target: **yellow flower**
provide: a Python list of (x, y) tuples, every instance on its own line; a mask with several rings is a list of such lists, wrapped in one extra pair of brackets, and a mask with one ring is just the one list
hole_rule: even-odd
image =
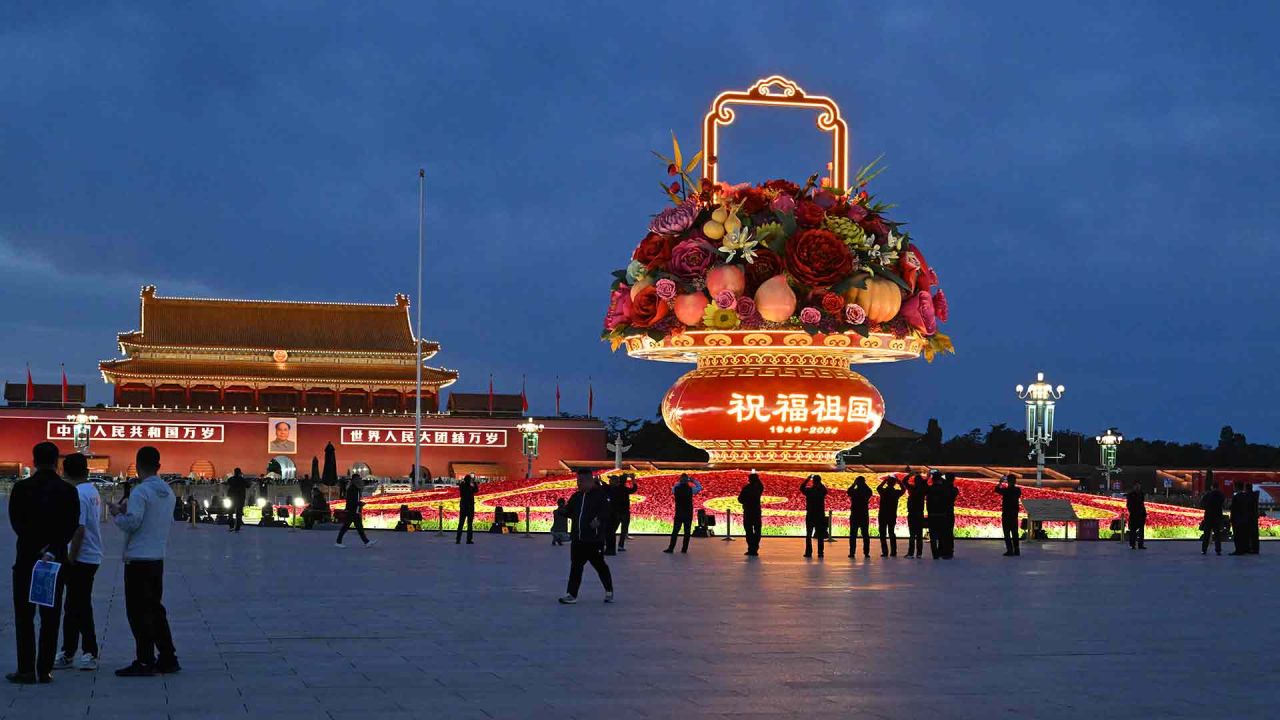
[(713, 329), (730, 330), (736, 328), (740, 323), (740, 319), (736, 311), (732, 309), (724, 309), (718, 308), (713, 301), (712, 303), (708, 304), (704, 312), (703, 322), (706, 327)]

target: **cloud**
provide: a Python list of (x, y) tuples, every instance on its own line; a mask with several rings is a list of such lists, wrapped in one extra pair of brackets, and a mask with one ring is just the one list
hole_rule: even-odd
[(4, 236), (0, 234), (0, 264), (7, 279), (7, 289), (0, 292), (0, 298), (15, 289), (24, 290), (30, 287), (53, 287), (74, 288), (76, 295), (82, 298), (87, 296), (119, 298), (122, 293), (138, 292), (143, 285), (158, 285), (166, 295), (193, 296), (211, 296), (214, 290), (203, 281), (194, 278), (148, 275), (101, 269), (87, 258), (82, 262), (59, 263), (45, 254), (17, 247)]

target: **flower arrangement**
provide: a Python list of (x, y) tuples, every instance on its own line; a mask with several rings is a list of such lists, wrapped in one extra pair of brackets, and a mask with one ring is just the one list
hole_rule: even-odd
[(876, 161), (859, 171), (851, 188), (836, 188), (814, 174), (803, 186), (780, 178), (757, 185), (695, 182), (689, 175), (702, 159), (700, 152), (686, 165), (673, 134), (673, 158), (654, 153), (666, 164), (671, 183), (660, 183), (672, 204), (655, 215), (626, 268), (615, 271), (602, 336), (616, 350), (629, 336), (646, 335), (658, 341), (687, 330), (802, 330), (810, 334), (856, 333), (866, 338), (871, 332), (891, 333), (896, 337), (919, 336), (929, 362), (940, 352), (954, 352), (952, 341), (938, 329), (950, 312), (937, 275), (903, 226), (885, 215), (893, 206), (875, 200), (866, 187), (883, 170)]

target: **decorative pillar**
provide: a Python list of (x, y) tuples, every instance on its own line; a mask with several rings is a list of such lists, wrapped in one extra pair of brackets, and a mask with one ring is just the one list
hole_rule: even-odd
[(152, 384), (147, 387), (149, 388), (151, 405), (152, 407), (156, 406), (157, 397), (155, 384)]
[(219, 384), (219, 404), (220, 408), (225, 408), (225, 384)]
[(304, 386), (299, 389), (300, 396), (300, 410), (304, 411), (308, 410), (307, 405), (307, 390), (305, 386)]

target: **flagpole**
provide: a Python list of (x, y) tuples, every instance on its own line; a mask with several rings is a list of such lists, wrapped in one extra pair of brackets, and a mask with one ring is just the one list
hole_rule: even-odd
[(424, 251), (425, 181), (425, 170), (420, 168), (419, 175), (418, 259), (417, 268), (417, 293), (415, 300), (417, 306), (416, 321), (416, 382), (415, 405), (415, 444), (413, 478), (413, 487), (417, 487), (421, 480), (421, 461), (422, 445), (421, 441), (422, 425), (422, 369), (423, 365), (422, 348), (423, 273)]

